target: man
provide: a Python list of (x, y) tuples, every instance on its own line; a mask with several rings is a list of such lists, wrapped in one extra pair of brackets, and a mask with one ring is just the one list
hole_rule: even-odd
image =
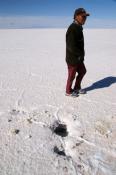
[[(69, 96), (77, 97), (79, 93), (83, 94), (86, 93), (85, 91), (81, 89), (81, 82), (83, 78), (86, 73), (86, 69), (84, 63), (84, 54), (85, 56), (84, 49), (84, 44), (83, 29), (82, 25), (84, 25), (87, 18), (88, 15), (89, 17), (89, 13), (86, 12), (85, 9), (81, 8), (79, 8), (75, 10), (74, 17), (74, 21), (69, 27), (66, 33), (66, 61), (68, 69), (68, 76), (66, 88), (66, 95)], [(72, 88), (73, 81), (75, 78), (76, 75), (76, 79), (74, 86), (74, 88)], [(76, 72), (77, 73), (77, 77), (76, 74)]]

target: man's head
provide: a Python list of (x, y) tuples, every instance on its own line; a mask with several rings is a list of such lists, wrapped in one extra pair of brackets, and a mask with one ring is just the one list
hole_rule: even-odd
[(84, 25), (88, 15), (89, 17), (90, 15), (90, 14), (86, 12), (84, 8), (79, 8), (75, 10), (74, 15), (74, 20), (76, 20), (80, 25)]

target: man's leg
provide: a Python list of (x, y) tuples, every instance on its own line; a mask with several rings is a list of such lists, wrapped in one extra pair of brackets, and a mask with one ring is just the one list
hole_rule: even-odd
[(83, 78), (86, 73), (86, 69), (84, 63), (79, 63), (77, 66), (77, 70), (76, 70), (78, 74), (76, 78), (75, 87), (74, 85), (74, 90), (82, 89), (81, 88), (81, 83)]
[(66, 92), (67, 94), (71, 94), (72, 92), (71, 93), (72, 88), (72, 84), (76, 74), (77, 68), (77, 66), (66, 65), (68, 66), (68, 76), (66, 88)]

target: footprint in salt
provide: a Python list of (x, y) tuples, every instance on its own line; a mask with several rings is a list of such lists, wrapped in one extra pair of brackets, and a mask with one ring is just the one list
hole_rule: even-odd
[(10, 113), (12, 115), (17, 115), (21, 112), (19, 110), (13, 109), (12, 109)]
[(95, 130), (101, 134), (102, 135), (106, 135), (107, 136), (111, 131), (111, 127), (109, 122), (101, 120), (99, 120), (95, 122)]
[(20, 130), (18, 129), (14, 129), (13, 128), (12, 133), (16, 135), (19, 134)]

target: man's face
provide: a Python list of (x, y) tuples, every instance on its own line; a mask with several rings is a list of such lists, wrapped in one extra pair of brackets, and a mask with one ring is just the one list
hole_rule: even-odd
[(80, 25), (84, 25), (87, 18), (86, 14), (84, 13), (77, 15), (75, 19)]

